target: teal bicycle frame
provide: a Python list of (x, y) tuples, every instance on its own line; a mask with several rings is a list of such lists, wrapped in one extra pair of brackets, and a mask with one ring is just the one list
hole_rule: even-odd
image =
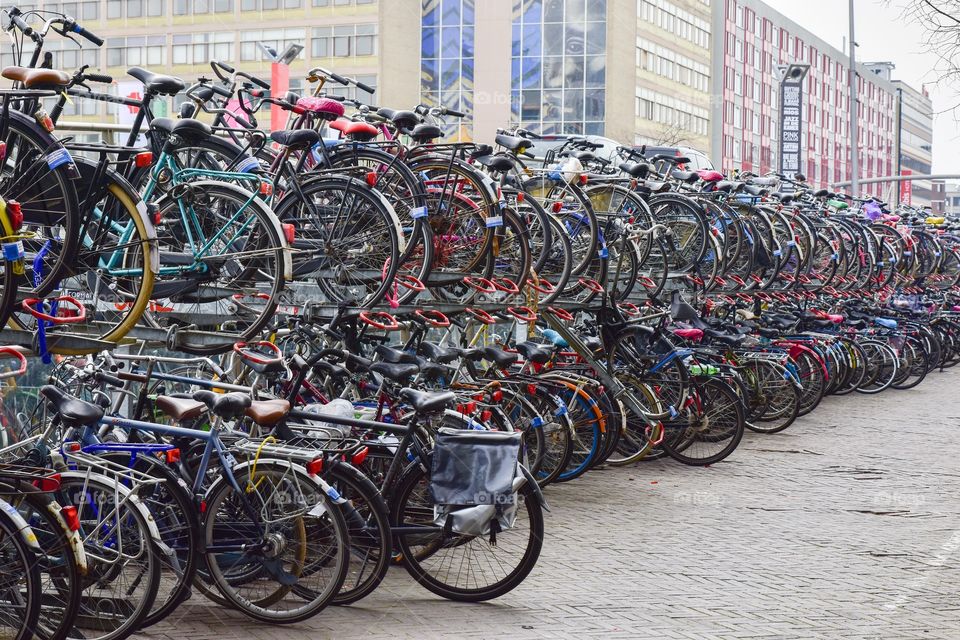
[[(189, 247), (195, 257), (191, 265), (158, 266), (157, 275), (176, 275), (186, 272), (204, 272), (207, 268), (203, 260), (213, 255), (213, 248), (237, 222), (242, 220), (242, 224), (223, 245), (227, 247), (239, 238), (244, 237), (255, 219), (255, 215), (249, 215), (243, 220), (248, 208), (257, 197), (262, 183), (273, 184), (268, 178), (248, 173), (229, 172), (192, 168), (180, 169), (172, 155), (163, 151), (151, 172), (150, 178), (142, 197), (143, 201), (149, 201), (156, 190), (160, 173), (168, 170), (171, 175), (171, 189), (198, 177), (254, 184), (255, 188), (251, 190), (248, 199), (214, 236), (205, 238), (197, 215), (193, 208), (181, 198), (176, 198), (181, 222), (186, 233)], [(142, 269), (120, 268), (124, 252), (118, 248), (110, 256), (101, 259), (101, 268), (115, 276), (136, 276), (142, 274)], [(134, 225), (132, 221), (124, 225), (112, 221), (111, 224), (120, 237), (119, 245), (124, 246), (131, 241), (134, 231)], [(103, 215), (99, 211), (94, 215)]]

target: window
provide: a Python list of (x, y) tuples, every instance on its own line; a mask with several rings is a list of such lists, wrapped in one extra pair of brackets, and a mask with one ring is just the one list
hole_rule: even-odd
[(126, 14), (128, 18), (137, 18), (143, 16), (143, 0), (126, 0)]
[[(303, 44), (306, 34), (304, 29), (290, 28), (286, 29), (273, 29), (258, 31), (244, 31), (240, 33), (240, 61), (257, 61), (263, 59), (264, 54), (258, 45), (260, 43), (273, 48), (278, 52), (282, 51), (291, 43)], [(298, 58), (304, 57), (302, 50)]]
[(377, 42), (377, 24), (360, 24), (358, 25), (339, 25), (335, 27), (318, 27), (313, 29), (312, 33), (311, 54), (312, 58), (362, 56), (375, 55)]
[(151, 17), (156, 17), (165, 15), (166, 11), (165, 0), (147, 0), (147, 15)]
[(123, 13), (123, 6), (121, 0), (108, 0), (107, 5), (107, 19), (118, 19), (122, 17)]
[(234, 35), (231, 31), (215, 33), (176, 34), (173, 36), (172, 59), (173, 64), (205, 64), (212, 60), (228, 61), (233, 59)]

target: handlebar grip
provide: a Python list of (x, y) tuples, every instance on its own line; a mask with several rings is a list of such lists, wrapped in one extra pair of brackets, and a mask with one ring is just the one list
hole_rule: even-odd
[(344, 77), (337, 74), (333, 72), (329, 72), (329, 77), (335, 81), (343, 85), (348, 85), (349, 81)]
[(101, 46), (104, 44), (104, 40), (81, 26), (78, 24), (74, 24), (73, 31), (86, 39), (97, 46)]
[(235, 73), (235, 68), (226, 63), (219, 61), (212, 61), (211, 64), (216, 66), (226, 72), (231, 74)]
[(252, 76), (246, 76), (250, 81), (262, 88), (269, 91), (271, 88), (271, 84), (259, 78)]
[(366, 92), (370, 94), (375, 93), (375, 88), (371, 87), (371, 86), (361, 82), (357, 81), (355, 83), (357, 87)]
[(209, 87), (213, 92), (223, 97), (228, 98), (232, 98), (233, 94), (230, 90), (222, 86), (214, 84), (209, 85)]
[(444, 109), (446, 115), (449, 115), (455, 117), (462, 118), (467, 117), (465, 113), (454, 110), (447, 108)]
[(116, 376), (102, 372), (97, 372), (96, 379), (114, 387), (123, 387), (125, 383), (123, 380)]
[(108, 84), (113, 82), (113, 77), (106, 74), (96, 73), (85, 74), (85, 79), (89, 81)]
[(12, 14), (10, 17), (12, 23), (27, 36), (33, 36), (33, 28), (28, 25), (19, 15)]

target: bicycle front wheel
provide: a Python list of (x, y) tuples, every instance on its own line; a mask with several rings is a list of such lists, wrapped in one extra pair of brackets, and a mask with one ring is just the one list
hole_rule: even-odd
[(349, 541), (347, 525), (340, 510), (325, 490), (337, 492), (307, 475), (305, 470), (292, 463), (260, 460), (257, 465), (234, 470), (239, 492), (225, 479), (220, 480), (208, 491), (206, 519), (203, 525), (206, 564), (211, 580), (226, 600), (245, 615), (259, 621), (282, 624), (299, 622), (310, 618), (327, 606), (342, 588), (348, 568)]

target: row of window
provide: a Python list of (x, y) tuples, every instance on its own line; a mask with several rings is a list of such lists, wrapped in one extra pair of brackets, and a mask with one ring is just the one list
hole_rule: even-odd
[[(293, 10), (302, 8), (308, 2), (314, 7), (365, 5), (375, 4), (376, 0), (169, 0), (106, 0), (106, 18), (111, 20), (125, 18), (132, 19), (167, 16), (169, 6), (174, 16), (195, 15), (203, 15), (213, 13), (233, 13), (237, 4), (242, 12), (255, 11), (269, 11), (282, 9)], [(63, 2), (55, 1), (43, 2), (43, 9), (51, 11), (61, 12), (85, 21), (99, 20), (101, 16), (101, 0), (88, 0), (76, 2)], [(20, 7), (24, 12), (29, 8), (24, 5)]]
[(683, 130), (702, 136), (707, 136), (709, 132), (709, 114), (707, 109), (693, 105), (685, 101), (643, 88), (638, 88), (636, 99), (636, 116), (642, 119), (662, 124), (669, 127), (677, 127)]
[[(313, 28), (310, 46), (310, 58), (368, 56), (377, 54), (377, 24), (361, 24)], [(237, 37), (234, 32), (199, 32), (172, 35), (171, 60), (174, 65), (195, 64), (206, 64), (212, 59), (228, 61), (238, 59), (235, 47)], [(162, 65), (168, 63), (166, 35), (152, 36), (134, 36), (123, 38), (109, 38), (106, 43), (108, 67), (132, 65)], [(261, 61), (264, 57), (260, 44), (282, 51), (288, 44), (305, 42), (305, 29), (290, 28), (239, 32), (239, 61)], [(64, 47), (63, 51), (54, 52), (54, 64), (59, 68), (75, 68), (84, 63), (97, 66), (99, 55), (96, 50), (79, 50)], [(302, 60), (305, 56), (302, 51), (299, 56)]]
[(708, 22), (680, 8), (666, 0), (638, 0), (638, 14), (643, 21), (653, 24), (683, 39), (693, 43), (705, 49), (710, 49), (710, 27)]
[(706, 66), (691, 59), (677, 54), (670, 50), (638, 38), (637, 65), (640, 68), (703, 92), (709, 91), (709, 73)]

